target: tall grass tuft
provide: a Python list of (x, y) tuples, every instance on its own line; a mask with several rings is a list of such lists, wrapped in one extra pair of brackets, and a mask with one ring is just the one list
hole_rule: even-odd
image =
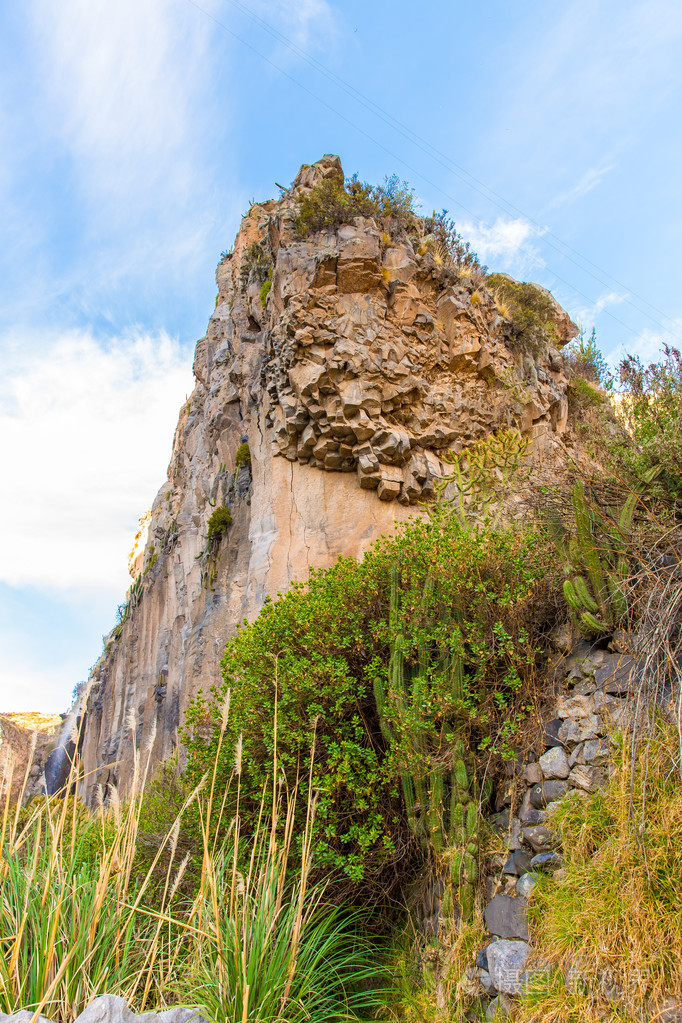
[[(106, 808), (102, 804), (93, 812), (84, 807), (75, 794), (78, 779), (74, 763), (62, 797), (35, 799), (28, 808), (10, 807), (8, 778), (0, 834), (0, 1011), (10, 1013), (26, 1008), (63, 1021), (73, 1019), (94, 997), (105, 992), (120, 995), (143, 1006), (147, 998), (139, 998), (140, 982), (147, 964), (158, 959), (159, 934), (153, 918), (143, 911), (154, 869), (172, 834), (162, 840), (152, 868), (142, 878), (135, 873), (137, 835), (147, 770), (140, 772), (140, 758), (137, 749), (131, 799), (122, 807), (114, 790)], [(164, 971), (158, 971), (145, 992), (162, 998)], [(167, 910), (169, 889), (161, 902), (161, 914)]]
[[(274, 812), (242, 832), (239, 808), (241, 753), (238, 748), (233, 778), (226, 790), (218, 791), (215, 776), (203, 779), (186, 800), (178, 817), (161, 838), (153, 861), (141, 871), (137, 849), (151, 746), (146, 745), (144, 770), (137, 750), (131, 796), (123, 804), (113, 790), (94, 812), (77, 799), (77, 769), (75, 764), (62, 797), (36, 799), (26, 808), (10, 806), (8, 781), (0, 829), (0, 1013), (29, 1009), (61, 1023), (69, 1023), (100, 993), (122, 995), (137, 1012), (176, 1002), (201, 1007), (209, 1020), (296, 1023), (303, 1020), (351, 1020), (379, 1005), (376, 952), (357, 932), (357, 920), (325, 905), (325, 884), (310, 884), (312, 827), (316, 804), (310, 786), (304, 835), (293, 834), (297, 793), (275, 790)], [(180, 885), (189, 860), (176, 861), (185, 810), (196, 801), (201, 833), (201, 868), (193, 900)], [(226, 701), (221, 744), (230, 708)], [(220, 827), (226, 814), (229, 827)]]
[[(377, 980), (376, 950), (357, 933), (357, 920), (337, 907), (324, 906), (325, 883), (310, 883), (310, 833), (308, 827), (298, 850), (292, 847), (295, 799), (292, 795), (285, 814), (279, 802), (272, 823), (261, 821), (254, 834), (247, 839), (237, 834), (231, 849), (225, 849), (213, 858), (205, 876), (202, 907), (195, 905), (192, 917), (203, 924), (194, 950), (198, 957), (188, 967), (185, 985), (193, 989), (207, 1016), (217, 1021), (265, 1023), (274, 1019), (294, 1023), (349, 1020), (377, 1008), (380, 1002)], [(302, 858), (291, 881), (291, 867), (301, 854)]]

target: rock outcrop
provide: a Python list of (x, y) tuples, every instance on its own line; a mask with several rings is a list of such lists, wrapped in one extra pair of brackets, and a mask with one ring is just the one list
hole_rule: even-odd
[[(85, 719), (83, 753), (88, 786), (127, 785), (132, 767), (132, 739), (156, 761), (171, 755), (186, 706), (199, 689), (207, 689), (219, 678), (219, 661), (226, 641), (242, 620), (254, 618), (265, 599), (343, 555), (360, 556), (377, 536), (424, 509), (444, 471), (442, 456), (500, 429), (517, 428), (530, 439), (534, 459), (552, 464), (566, 459), (568, 388), (559, 349), (577, 330), (550, 296), (556, 345), (532, 352), (515, 343), (512, 325), (484, 284), (447, 268), (424, 240), (420, 225), (391, 235), (372, 219), (356, 218), (352, 224), (300, 238), (294, 222), (300, 196), (326, 178), (342, 178), (339, 158), (330, 156), (300, 170), (293, 186), (279, 199), (253, 205), (243, 220), (233, 250), (218, 264), (216, 307), (194, 357), (195, 388), (179, 416), (168, 475), (153, 504), (144, 554), (137, 558), (138, 575), (121, 622), (110, 635), (92, 675)], [(229, 508), (232, 523), (215, 533), (208, 520), (221, 507)]]
[(23, 799), (27, 800), (44, 791), (44, 769), (52, 750), (56, 746), (62, 724), (62, 716), (29, 712), (0, 714), (0, 799), (4, 799), (8, 786), (10, 791), (10, 800), (13, 804), (23, 795)]

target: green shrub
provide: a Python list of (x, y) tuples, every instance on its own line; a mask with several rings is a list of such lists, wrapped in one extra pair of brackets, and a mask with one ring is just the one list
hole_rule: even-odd
[[(682, 354), (676, 349), (664, 345), (662, 358), (645, 366), (637, 356), (628, 355), (619, 365), (619, 378), (622, 389), (617, 411), (631, 439), (631, 443), (619, 445), (617, 452), (618, 460), (626, 472), (640, 482), (644, 482), (652, 492), (678, 500), (682, 497)], [(652, 483), (653, 474), (657, 479)]]
[(599, 408), (605, 405), (606, 399), (599, 389), (579, 376), (575, 376), (571, 381), (568, 388), (569, 401), (573, 407), (583, 410), (594, 408)]
[(488, 276), (486, 280), (486, 286), (496, 297), (498, 301), (508, 306), (511, 322), (512, 337), (522, 349), (527, 350), (536, 355), (549, 345), (555, 345), (558, 340), (556, 321), (556, 310), (553, 300), (542, 288), (535, 284), (515, 281), (506, 274), (495, 273)]
[(374, 186), (359, 180), (358, 175), (344, 182), (338, 177), (325, 178), (307, 193), (300, 197), (295, 227), (300, 238), (324, 229), (335, 229), (350, 222), (356, 217), (372, 218), (380, 225), (388, 224), (395, 229), (405, 228), (415, 216), (413, 191), (405, 181), (401, 182), (396, 175), (386, 177), (384, 186)]
[[(294, 586), (287, 594), (265, 605), (257, 619), (229, 642), (223, 662), (224, 683), (213, 690), (213, 702), (200, 695), (189, 711), (184, 735), (190, 781), (199, 778), (215, 761), (222, 707), (229, 690), (232, 702), (227, 747), (243, 736), (243, 799), (254, 813), (277, 746), (278, 764), (292, 784), (317, 736), (313, 781), (320, 794), (315, 833), (317, 863), (373, 885), (395, 873), (387, 869), (411, 833), (400, 803), (399, 780), (405, 769), (405, 722), (393, 722), (398, 733), (394, 743), (386, 742), (375, 700), (376, 681), (388, 677), (391, 640), (389, 613), (391, 567), (398, 562), (402, 573), (400, 612), (407, 663), (415, 663), (420, 649), (433, 644), (460, 657), (464, 667), (461, 689), (454, 695), (450, 679), (434, 662), (428, 669), (415, 711), (429, 756), (411, 760), (412, 771), (428, 773), (434, 748), (442, 758), (455, 758), (444, 739), (454, 718), (472, 746), (502, 748), (513, 731), (524, 700), (523, 684), (534, 672), (537, 650), (537, 630), (542, 630), (551, 578), (543, 535), (497, 530), (463, 531), (453, 516), (414, 521), (398, 535), (378, 542), (360, 563), (344, 558), (328, 571), (313, 572), (308, 584)], [(231, 757), (225, 756), (217, 766), (222, 785), (232, 770)], [(427, 575), (438, 584), (424, 597)]]
[(227, 531), (232, 522), (232, 516), (229, 508), (223, 505), (215, 508), (208, 520), (207, 529), (207, 539), (209, 542), (214, 541), (219, 541)]
[(251, 455), (249, 446), (247, 442), (242, 442), (238, 447), (235, 456), (235, 470), (239, 470), (242, 465), (251, 463)]
[(267, 299), (272, 287), (272, 268), (270, 268), (268, 272), (268, 278), (264, 281), (260, 290), (260, 299), (261, 305), (264, 309), (267, 303)]
[(608, 390), (613, 388), (614, 380), (607, 363), (597, 345), (596, 338), (596, 330), (593, 326), (590, 337), (586, 340), (583, 331), (563, 349), (564, 361), (570, 375), (601, 386)]

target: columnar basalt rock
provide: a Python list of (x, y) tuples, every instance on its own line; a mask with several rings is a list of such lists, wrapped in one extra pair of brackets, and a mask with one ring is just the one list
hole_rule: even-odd
[[(374, 539), (411, 515), (422, 513), (444, 471), (442, 456), (501, 429), (516, 428), (529, 438), (534, 458), (555, 465), (565, 460), (567, 433), (567, 381), (557, 347), (531, 355), (514, 344), (513, 329), (486, 288), (440, 264), (429, 247), (419, 243), (419, 227), (390, 236), (372, 219), (356, 218), (353, 223), (302, 238), (296, 234), (296, 207), (302, 195), (326, 178), (343, 176), (339, 158), (329, 156), (301, 169), (291, 189), (279, 199), (253, 205), (242, 222), (233, 250), (217, 267), (218, 298), (205, 335), (197, 344), (194, 365), (196, 387), (179, 415), (168, 476), (153, 504), (144, 556), (135, 563), (143, 578), (124, 620), (106, 640), (105, 651), (92, 674), (84, 731), (84, 757), (90, 795), (98, 784), (127, 786), (132, 768), (132, 738), (154, 761), (170, 756), (189, 699), (218, 680), (220, 658), (225, 642), (244, 618), (253, 619), (266, 599), (342, 555), (361, 556)], [(211, 573), (206, 573), (207, 519), (220, 504), (230, 508), (232, 523), (220, 540)], [(557, 346), (566, 342), (577, 330), (565, 312), (554, 303)], [(251, 463), (235, 467), (235, 453), (242, 443), (248, 443)]]

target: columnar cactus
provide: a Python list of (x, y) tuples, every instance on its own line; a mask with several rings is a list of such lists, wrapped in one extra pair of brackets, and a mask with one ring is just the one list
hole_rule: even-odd
[[(460, 722), (452, 721), (438, 729), (429, 718), (428, 702), (430, 675), (435, 670), (449, 682), (453, 706), (464, 697), (464, 664), (461, 654), (453, 649), (435, 650), (425, 642), (418, 646), (414, 657), (408, 660), (409, 646), (401, 616), (400, 568), (395, 563), (391, 570), (389, 621), (390, 633), (390, 654), (387, 683), (380, 676), (374, 679), (374, 693), (382, 731), (387, 742), (392, 745), (398, 741), (397, 726), (400, 726), (400, 738), (407, 741), (406, 757), (412, 755), (415, 767), (401, 771), (401, 781), (409, 825), (428, 853), (441, 860), (449, 861), (450, 883), (457, 892), (462, 918), (471, 919), (477, 874), (480, 793), (467, 766)], [(429, 575), (424, 584), (421, 608), (428, 614), (434, 602), (437, 582)], [(443, 763), (443, 747), (452, 750), (452, 764)]]
[(627, 545), (630, 535), (633, 514), (638, 498), (635, 493), (628, 496), (616, 520), (611, 522), (589, 505), (585, 497), (583, 484), (579, 481), (573, 489), (572, 496), (576, 527), (576, 539), (569, 547), (569, 559), (574, 572), (583, 569), (585, 574), (578, 574), (564, 582), (564, 594), (574, 616), (574, 620), (581, 633), (587, 637), (606, 634), (614, 628), (627, 611), (625, 585), (629, 572)]

